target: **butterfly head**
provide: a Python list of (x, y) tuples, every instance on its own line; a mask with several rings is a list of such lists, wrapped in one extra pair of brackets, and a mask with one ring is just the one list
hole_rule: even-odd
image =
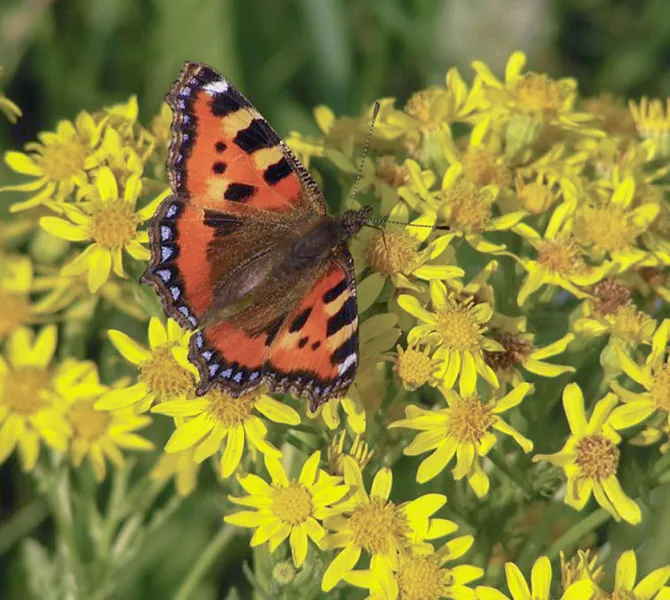
[(370, 215), (373, 209), (372, 206), (366, 206), (359, 210), (348, 210), (343, 212), (340, 217), (341, 224), (344, 230), (345, 234), (347, 240), (352, 237), (364, 226)]

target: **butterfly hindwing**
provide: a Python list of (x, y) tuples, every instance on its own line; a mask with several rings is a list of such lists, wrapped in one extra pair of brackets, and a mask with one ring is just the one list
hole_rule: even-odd
[(261, 330), (251, 331), (238, 325), (248, 320), (248, 316), (242, 313), (239, 319), (220, 322), (195, 333), (191, 340), (189, 358), (198, 366), (201, 376), (200, 393), (204, 393), (214, 384), (219, 384), (229, 393), (236, 396), (253, 389), (266, 382), (276, 391), (283, 391), (310, 398), (312, 408), (330, 398), (343, 395), (356, 374), (358, 346), (358, 320), (352, 258), (344, 245), (337, 249), (336, 256), (320, 269), (309, 289), (303, 291), (292, 309), (280, 315)]
[(300, 396), (308, 396), (312, 408), (330, 398), (343, 395), (355, 377), (358, 359), (358, 322), (353, 260), (345, 245), (341, 245), (325, 271), (287, 319), (273, 341), (264, 369), (267, 379), (275, 391), (288, 391)]

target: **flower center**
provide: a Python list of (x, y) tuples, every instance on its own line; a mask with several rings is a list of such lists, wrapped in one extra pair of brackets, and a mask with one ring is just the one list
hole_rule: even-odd
[(484, 231), (492, 213), (490, 205), (478, 192), (478, 188), (471, 182), (464, 180), (458, 180), (453, 186), (442, 191), (441, 195), (443, 204), (440, 211), (441, 215), (452, 228), (465, 234), (475, 234)]
[(518, 82), (515, 89), (519, 103), (526, 111), (532, 111), (557, 112), (561, 107), (568, 94), (567, 88), (559, 82), (554, 81), (545, 74), (539, 74), (528, 71)]
[(522, 207), (528, 212), (532, 214), (543, 214), (549, 209), (556, 199), (556, 195), (552, 191), (550, 187), (544, 183), (536, 181), (525, 184), (517, 181), (516, 187), (517, 191), (517, 196)]
[(101, 438), (107, 431), (110, 420), (109, 414), (103, 411), (96, 411), (93, 407), (93, 401), (78, 401), (72, 408), (70, 418), (75, 433), (75, 437), (83, 438), (89, 440), (95, 440)]
[(650, 317), (637, 309), (633, 304), (619, 307), (614, 315), (608, 319), (612, 325), (612, 330), (621, 338), (628, 341), (634, 341), (646, 323), (650, 322)]
[(420, 351), (415, 346), (410, 346), (404, 351), (399, 347), (399, 353), (394, 368), (397, 375), (405, 387), (411, 390), (415, 389), (432, 380), (436, 366), (435, 362), (427, 355), (427, 351)]
[(595, 296), (594, 305), (595, 310), (601, 315), (605, 316), (617, 313), (620, 308), (630, 304), (632, 294), (629, 288), (619, 281), (613, 278), (607, 278), (596, 284), (591, 288), (590, 292)]
[(394, 157), (389, 155), (384, 155), (377, 159), (375, 171), (375, 176), (385, 182), (392, 187), (398, 187), (408, 182), (409, 176), (408, 170), (403, 166), (398, 165)]
[(123, 201), (96, 202), (93, 205), (90, 226), (90, 233), (94, 240), (102, 246), (109, 249), (123, 246), (132, 240), (135, 236), (138, 223), (138, 219), (131, 205)]
[(396, 547), (390, 543), (394, 539), (402, 542), (406, 541), (409, 526), (404, 515), (398, 511), (396, 505), (392, 502), (372, 497), (369, 503), (358, 506), (352, 513), (349, 524), (354, 538), (354, 543), (364, 549), (372, 555), (381, 554), (387, 554)]
[(416, 262), (416, 240), (404, 231), (394, 231), (383, 235), (379, 232), (371, 239), (366, 250), (366, 257), (369, 263), (374, 270), (388, 276), (398, 273), (410, 273)]
[(469, 147), (463, 158), (463, 173), (468, 180), (478, 186), (483, 186), (491, 184), (495, 184), (504, 187), (508, 186), (511, 181), (511, 176), (509, 168), (505, 165), (501, 157), (492, 151), (478, 147)]
[(311, 515), (313, 510), (312, 497), (308, 489), (301, 482), (293, 481), (286, 487), (274, 487), (272, 498), (273, 501), (272, 510), (278, 519), (283, 522), (294, 526), (305, 522)]
[(580, 272), (584, 267), (584, 262), (582, 258), (582, 250), (574, 239), (566, 236), (552, 240), (546, 240), (542, 246), (538, 254), (538, 261), (550, 270), (563, 274), (571, 274)]
[(662, 410), (670, 413), (670, 365), (666, 362), (659, 371), (655, 374), (650, 393), (657, 407)]
[(7, 374), (4, 380), (4, 393), (0, 397), (3, 404), (8, 408), (9, 412), (26, 416), (34, 414), (47, 405), (44, 394), (49, 389), (49, 376), (46, 370), (33, 367), (20, 367)]
[(416, 119), (427, 124), (434, 120), (434, 106), (435, 102), (441, 95), (448, 96), (444, 90), (437, 88), (431, 88), (416, 92), (408, 100), (404, 108), (405, 112)]
[(486, 330), (475, 320), (473, 302), (471, 298), (462, 303), (456, 301), (452, 296), (447, 299), (447, 306), (437, 312), (437, 320), (436, 329), (441, 336), (443, 345), (457, 350), (474, 352), (479, 350), (482, 333)]
[(86, 147), (83, 142), (78, 138), (74, 138), (66, 141), (60, 141), (46, 145), (41, 148), (41, 164), (44, 175), (49, 179), (55, 181), (66, 181), (73, 177), (78, 173), (83, 171), (87, 152)]
[(585, 238), (597, 247), (611, 253), (615, 251), (627, 248), (634, 244), (636, 238), (640, 230), (628, 219), (622, 209), (610, 206), (611, 207), (585, 207), (577, 227), (583, 232)]
[(525, 361), (533, 350), (533, 344), (519, 336), (508, 333), (501, 333), (493, 337), (503, 346), (504, 351), (500, 352), (485, 352), (485, 357), (487, 362), (494, 370), (503, 371), (508, 371)]
[(5, 337), (17, 328), (27, 322), (30, 308), (30, 303), (28, 298), (22, 294), (15, 294), (5, 290), (0, 289), (0, 306), (3, 308), (0, 312), (0, 339)]
[(417, 556), (401, 560), (397, 577), (401, 600), (438, 600), (444, 596), (444, 570), (440, 568), (437, 556)]
[(206, 397), (210, 400), (210, 405), (208, 411), (213, 418), (219, 421), (223, 426), (228, 427), (238, 424), (244, 423), (253, 410), (257, 396), (254, 394), (249, 394), (235, 398), (229, 395), (217, 388), (213, 388)]
[(139, 364), (139, 380), (147, 385), (157, 398), (158, 402), (166, 401), (182, 395), (191, 395), (194, 391), (194, 383), (192, 374), (178, 363), (171, 352), (172, 344), (165, 344), (153, 350), (152, 357)]
[(491, 406), (483, 404), (478, 396), (474, 395), (462, 399), (449, 408), (449, 433), (460, 442), (466, 442), (475, 443), (483, 438), (495, 419)]
[(620, 452), (614, 443), (600, 435), (595, 434), (586, 436), (578, 443), (576, 451), (576, 461), (580, 468), (583, 476), (592, 479), (605, 479), (616, 474), (618, 466)]

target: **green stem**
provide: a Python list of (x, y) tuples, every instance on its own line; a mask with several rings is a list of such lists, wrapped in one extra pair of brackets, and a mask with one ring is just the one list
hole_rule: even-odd
[(557, 558), (560, 552), (571, 545), (577, 545), (580, 540), (587, 534), (593, 531), (612, 518), (604, 509), (599, 508), (582, 520), (577, 523), (551, 545), (547, 553), (551, 561)]
[(14, 547), (14, 545), (27, 536), (39, 525), (43, 522), (48, 515), (48, 506), (41, 500), (35, 500), (22, 507), (0, 525), (0, 557)]
[(531, 483), (527, 481), (522, 472), (517, 468), (507, 463), (497, 450), (494, 450), (488, 454), (488, 457), (491, 461), (498, 469), (500, 471), (521, 488), (529, 498), (533, 498), (537, 494)]
[(198, 585), (224, 549), (237, 534), (236, 528), (229, 526), (223, 526), (202, 553), (197, 561), (192, 567), (174, 596), (174, 600), (188, 600), (195, 597), (194, 594)]

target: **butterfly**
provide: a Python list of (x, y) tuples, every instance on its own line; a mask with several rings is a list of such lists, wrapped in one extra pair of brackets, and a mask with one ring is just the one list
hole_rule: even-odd
[(189, 359), (197, 368), (201, 377), (196, 393), (201, 396), (216, 385), (235, 398), (266, 384), (271, 390), (308, 398), (312, 411), (329, 399), (343, 396), (355, 377), (358, 360), (358, 320), (353, 260), (346, 243), (366, 223), (371, 207), (329, 217), (321, 190), (295, 155), (248, 100), (228, 80), (203, 63), (186, 63), (166, 99), (173, 113), (167, 169), (172, 194), (161, 203), (150, 225), (151, 261), (141, 281), (154, 287), (161, 299), (166, 313), (187, 329), (194, 330), (189, 343)]

